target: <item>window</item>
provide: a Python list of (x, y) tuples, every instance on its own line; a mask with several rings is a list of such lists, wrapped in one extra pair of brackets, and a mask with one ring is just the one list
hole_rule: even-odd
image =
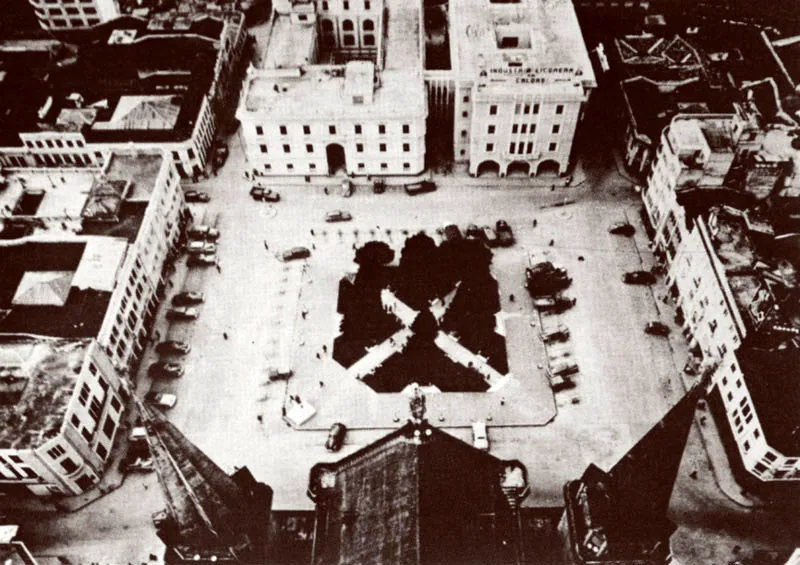
[(552, 152), (555, 152), (557, 149), (557, 143), (553, 142), (552, 141), (549, 145), (548, 150)]
[(89, 410), (90, 415), (95, 421), (99, 420), (101, 413), (102, 409), (102, 405), (97, 397), (93, 397), (90, 403)]
[(363, 163), (358, 163), (357, 167), (359, 171), (360, 170), (363, 170), (365, 168), (365, 164)]
[(381, 163), (380, 165), (380, 169), (383, 170), (387, 170), (388, 168), (388, 164), (386, 163)]
[(112, 437), (116, 427), (114, 422), (111, 416), (107, 416), (104, 421), (103, 428), (103, 432), (106, 437), (110, 438)]
[(493, 143), (489, 143), (487, 144), (486, 145), (486, 152), (492, 152), (494, 149), (494, 145)]
[(76, 428), (78, 428), (80, 424), (80, 421), (77, 415), (76, 414), (72, 414), (71, 419), (71, 424)]
[(70, 140), (66, 140), (66, 142), (65, 142), (67, 147), (73, 147), (73, 142)]
[(336, 126), (334, 125), (330, 125), (329, 128), (329, 134), (331, 135), (335, 135), (336, 133)]
[(358, 153), (362, 153), (364, 150), (364, 145), (360, 143), (356, 144), (356, 150)]
[(285, 125), (281, 125), (279, 128), (280, 130), (280, 134), (283, 135), (287, 135), (287, 128)]
[(343, 21), (342, 27), (343, 31), (353, 31), (354, 29), (354, 25), (352, 21), (348, 19), (347, 19)]
[(260, 148), (261, 153), (267, 153), (267, 145), (261, 143)]
[(76, 481), (76, 485), (83, 490), (85, 490), (89, 488), (93, 485), (93, 481), (90, 476), (86, 474), (82, 474)]
[(111, 398), (111, 407), (112, 405), (113, 410), (118, 412), (121, 408), (121, 403), (116, 396)]
[(375, 27), (374, 26), (374, 22), (369, 19), (365, 19), (362, 25), (364, 31), (374, 31)]
[(309, 166), (309, 170), (311, 171), (315, 171), (316, 169), (316, 164), (314, 163), (310, 163)]
[(518, 132), (518, 125), (516, 124), (515, 123), (512, 127), (512, 134), (517, 134)]
[(464, 96), (463, 98), (463, 102), (465, 103), (469, 103), (470, 99), (470, 97), (468, 96)]
[(468, 133), (467, 130), (461, 130), (461, 137), (463, 138), (467, 137)]
[(405, 123), (402, 127), (402, 133), (405, 134), (410, 134), (410, 125), (406, 124)]
[(345, 0), (343, 3), (343, 9), (345, 10), (349, 10), (349, 1)]
[(410, 163), (403, 163), (403, 169), (405, 170), (409, 170), (410, 168)]
[(75, 462), (70, 458), (66, 458), (60, 462), (61, 466), (67, 474), (70, 474), (77, 470), (78, 468)]
[(527, 115), (528, 114), (530, 114), (531, 109), (531, 105), (529, 104), (525, 104), (524, 107), (523, 113)]
[(288, 171), (292, 171), (294, 169), (294, 165), (292, 163), (288, 163), (286, 166), (286, 167)]
[(96, 451), (98, 455), (101, 459), (105, 460), (108, 455), (108, 452), (106, 448), (102, 444), (98, 444), (96, 448)]
[(406, 143), (405, 142), (402, 146), (403, 152), (410, 152), (410, 144)]
[(172, 156), (173, 160), (180, 160), (180, 156), (179, 156), (178, 152), (174, 151), (172, 151)]
[(322, 9), (323, 11), (327, 11), (329, 9), (329, 5), (327, 1), (323, 1), (322, 4)]
[(745, 441), (743, 445), (744, 450), (745, 452), (749, 451), (750, 447), (750, 445), (749, 441)]
[(556, 124), (552, 126), (552, 134), (559, 134), (560, 130), (560, 125)]
[(46, 140), (46, 144), (48, 148), (53, 148), (53, 144), (52, 140), (48, 140), (50, 139)]
[(540, 105), (538, 104), (534, 104), (533, 109), (533, 114), (537, 114), (539, 113)]
[(520, 114), (522, 110), (522, 104), (518, 103), (515, 106), (514, 114)]
[(379, 134), (384, 135), (386, 132), (386, 126), (382, 124), (378, 126)]
[(531, 154), (533, 149), (533, 144), (532, 142), (528, 142), (527, 144), (526, 151), (527, 154)]
[(81, 388), (79, 395), (79, 401), (81, 405), (85, 406), (89, 398), (90, 393), (90, 389), (88, 385), (84, 383)]
[(344, 36), (344, 44), (345, 46), (349, 46), (351, 47), (355, 45), (355, 39), (353, 35), (348, 34)]
[(495, 133), (495, 125), (489, 125), (487, 129), (487, 133), (490, 134), (490, 135)]
[(496, 115), (497, 113), (497, 105), (491, 105), (489, 109), (489, 114), (492, 115)]
[(256, 126), (255, 131), (256, 129), (256, 135), (263, 135), (264, 131), (262, 126)]
[(51, 458), (55, 460), (64, 455), (66, 451), (63, 446), (59, 445), (54, 446), (54, 447), (47, 451), (47, 453)]
[(306, 21), (307, 19), (307, 15), (305, 14), (302, 14), (298, 15), (298, 20), (301, 21)]
[(385, 143), (381, 143), (380, 145), (379, 143), (379, 151), (382, 152), (386, 152), (387, 150), (387, 146)]
[(468, 116), (468, 112), (467, 111), (463, 111), (462, 113), (462, 117), (465, 118), (469, 117)]
[(355, 134), (359, 135), (362, 134), (362, 126), (358, 124), (357, 123), (354, 127), (355, 131)]
[(564, 105), (563, 105), (560, 104), (556, 106), (555, 112), (558, 116), (559, 115), (563, 114), (564, 110)]
[(9, 455), (9, 458), (12, 462), (20, 464), (24, 462), (23, 461), (22, 458), (17, 455)]
[(313, 153), (313, 145), (311, 144), (306, 144), (306, 149), (307, 153)]
[(516, 144), (515, 142), (511, 142), (509, 146), (509, 153), (514, 154), (516, 149)]
[(311, 130), (310, 126), (306, 125), (303, 126), (303, 131), (304, 135), (309, 135), (311, 134)]
[[(364, 9), (366, 10), (370, 10), (371, 8), (371, 4), (370, 0), (365, 0), (364, 3)], [(365, 28), (366, 30), (366, 27)]]
[(283, 146), (283, 150), (286, 154), (290, 153), (290, 145), (288, 144), (284, 144)]
[(63, 144), (61, 140), (56, 140), (55, 142), (57, 147), (60, 148), (64, 147), (63, 146)]

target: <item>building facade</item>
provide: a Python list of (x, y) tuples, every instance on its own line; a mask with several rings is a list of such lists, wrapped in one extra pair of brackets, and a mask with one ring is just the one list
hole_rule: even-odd
[(65, 0), (29, 0), (40, 25), (43, 29), (57, 31), (61, 30), (87, 28), (113, 19), (121, 16), (117, 0)]

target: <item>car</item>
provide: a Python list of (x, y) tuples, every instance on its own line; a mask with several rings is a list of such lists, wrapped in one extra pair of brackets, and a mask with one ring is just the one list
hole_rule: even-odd
[(191, 255), (187, 260), (187, 264), (189, 267), (198, 266), (208, 266), (217, 264), (217, 257), (215, 253), (203, 253), (201, 254), (195, 254)]
[(156, 345), (155, 349), (157, 353), (164, 355), (165, 354), (172, 354), (183, 355), (187, 354), (191, 351), (191, 347), (187, 342), (170, 340), (168, 341), (164, 341)]
[(569, 340), (570, 332), (568, 327), (562, 324), (560, 324), (548, 330), (543, 330), (540, 335), (541, 339), (545, 343), (561, 342)]
[(621, 278), (624, 283), (638, 285), (653, 285), (656, 281), (656, 277), (651, 272), (642, 270), (627, 272), (623, 274)]
[(217, 247), (215, 243), (210, 242), (206, 241), (194, 240), (187, 243), (186, 249), (188, 253), (193, 254), (216, 253)]
[(610, 226), (608, 230), (611, 234), (624, 236), (629, 237), (633, 236), (635, 233), (635, 227), (631, 224), (627, 222), (616, 222)]
[(558, 392), (569, 389), (574, 388), (575, 384), (569, 376), (558, 375), (548, 376), (549, 383), (553, 392)]
[(547, 356), (550, 361), (567, 358), (572, 356), (572, 350), (567, 346), (559, 344), (551, 344), (547, 349)]
[(253, 185), (251, 188), (249, 193), (252, 198), (257, 201), (262, 199), (265, 192), (265, 189), (259, 186)]
[(325, 445), (326, 450), (334, 452), (337, 451), (343, 446), (348, 427), (341, 423), (335, 423), (331, 426)]
[(495, 231), (491, 226), (485, 225), (481, 229), (485, 243), (490, 247), (496, 247), (499, 241), (497, 235)]
[(123, 473), (136, 472), (150, 472), (154, 470), (154, 465), (152, 457), (133, 457), (129, 458), (127, 457), (120, 461), (120, 469)]
[(197, 291), (185, 291), (177, 294), (172, 298), (172, 304), (178, 306), (193, 304), (196, 304), (204, 302), (204, 293)]
[(353, 196), (354, 189), (353, 182), (349, 179), (343, 179), (341, 185), (341, 192), (342, 196), (347, 197)]
[(469, 224), (465, 232), (466, 238), (477, 239), (483, 239), (483, 233), (481, 229), (475, 224)]
[(160, 409), (171, 409), (177, 404), (177, 396), (171, 393), (157, 392), (149, 392), (145, 397), (145, 402), (154, 406)]
[(180, 363), (159, 361), (151, 364), (148, 370), (148, 375), (153, 378), (180, 378), (184, 373), (184, 368)]
[(268, 189), (263, 192), (261, 199), (267, 202), (278, 202), (282, 199), (278, 192)]
[(137, 458), (149, 458), (151, 454), (149, 445), (145, 437), (145, 439), (129, 442), (125, 459), (134, 460)]
[(405, 185), (405, 190), (408, 195), (416, 195), (436, 191), (437, 187), (435, 183), (431, 181), (421, 181), (423, 182)]
[(199, 314), (197, 308), (191, 307), (174, 307), (169, 309), (168, 309), (166, 314), (167, 318), (171, 320), (180, 319), (194, 319), (198, 318)]
[(287, 380), (293, 376), (293, 371), (290, 369), (284, 367), (280, 368), (273, 368), (268, 369), (268, 378), (270, 381), (283, 380)]
[(344, 222), (352, 220), (352, 216), (349, 212), (340, 210), (334, 210), (326, 213), (325, 218), (325, 222)]
[(383, 194), (386, 190), (386, 183), (384, 179), (375, 179), (373, 182), (373, 193), (378, 194)]
[(211, 241), (215, 241), (219, 237), (220, 233), (218, 229), (205, 225), (200, 224), (190, 227), (187, 231), (188, 237), (192, 239), (203, 239)]
[(485, 451), (489, 451), (489, 443), (486, 423), (483, 421), (472, 422), (473, 446), (477, 449)]
[(214, 157), (214, 167), (218, 169), (222, 167), (225, 163), (229, 155), (229, 150), (227, 146), (223, 144), (217, 147)]
[(555, 296), (534, 298), (533, 302), (534, 306), (537, 310), (544, 311), (552, 311), (561, 312), (570, 308), (576, 304), (576, 299), (560, 295)]
[(444, 227), (443, 232), (445, 240), (449, 242), (459, 241), (463, 237), (461, 232), (457, 225), (453, 224), (449, 224)]
[(505, 247), (513, 245), (514, 241), (515, 241), (512, 229), (509, 225), (505, 220), (499, 219), (501, 220), (497, 220), (495, 228), (500, 245)]
[(207, 193), (193, 190), (189, 190), (184, 193), (184, 197), (186, 202), (193, 203), (204, 203), (210, 201), (210, 197)]
[(147, 437), (147, 432), (145, 426), (137, 426), (132, 428), (129, 434), (128, 439), (130, 443), (144, 441), (146, 441)]
[(566, 376), (578, 373), (579, 369), (577, 363), (565, 360), (561, 360), (557, 361), (551, 362), (547, 370), (548, 379), (557, 376), (566, 377)]
[(311, 253), (309, 249), (305, 247), (295, 247), (288, 250), (284, 251), (281, 255), (282, 260), (286, 262), (294, 260), (303, 259), (310, 257)]
[(671, 330), (668, 326), (661, 322), (657, 321), (651, 321), (646, 324), (644, 329), (645, 333), (652, 335), (661, 336), (665, 337), (669, 335)]

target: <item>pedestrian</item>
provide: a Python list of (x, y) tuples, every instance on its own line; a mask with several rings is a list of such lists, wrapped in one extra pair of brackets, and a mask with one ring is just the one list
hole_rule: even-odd
[(551, 191), (554, 191), (555, 189), (555, 185), (553, 185), (555, 184), (551, 185)]
[(324, 387), (324, 383), (321, 379), (319, 382), (320, 388), (323, 388)]
[(533, 219), (533, 226), (534, 228), (537, 227), (538, 223), (538, 220), (537, 219)]
[(514, 294), (510, 294), (509, 297), (510, 302), (512, 302), (512, 304), (515, 300), (515, 296)]
[(554, 239), (551, 239), (549, 243), (549, 246), (552, 246), (550, 247), (554, 246)]
[(281, 407), (282, 417), (286, 417), (286, 407), (284, 406)]
[(505, 404), (505, 399), (503, 398), (502, 397), (500, 402), (501, 406), (504, 406)]
[(315, 355), (318, 360), (320, 360), (321, 359), (320, 354), (319, 352), (316, 352)]
[(298, 394), (297, 396), (296, 394), (295, 398), (297, 403), (300, 404), (302, 403), (301, 399)]
[(306, 310), (302, 310), (301, 313), (302, 319), (306, 319), (308, 311)]
[(323, 352), (327, 353), (327, 345), (323, 345), (322, 348)]
[(324, 193), (326, 196), (329, 195), (329, 190), (327, 186), (325, 186), (323, 190), (324, 190)]
[(217, 263), (216, 266), (217, 271), (220, 273), (221, 273), (221, 267), (219, 263)]
[(314, 230), (312, 229), (310, 229), (310, 232), (311, 236), (314, 236), (315, 234)]
[(264, 242), (264, 244), (265, 250), (269, 250), (268, 244), (265, 239)]
[(257, 414), (257, 419), (259, 423), (263, 423), (263, 415), (259, 414), (258, 416)]
[(223, 336), (225, 340), (228, 340), (228, 334), (225, 332), (223, 332)]
[(312, 250), (316, 250), (316, 247), (314, 243), (312, 243)]

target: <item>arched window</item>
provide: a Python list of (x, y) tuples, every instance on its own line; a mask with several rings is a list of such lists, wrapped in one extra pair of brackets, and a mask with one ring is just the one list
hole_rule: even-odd
[(351, 34), (345, 34), (343, 40), (344, 38), (344, 45), (350, 47), (355, 46), (355, 37)]
[(363, 37), (363, 44), (366, 46), (374, 46), (375, 44), (375, 39), (374, 35), (370, 34), (365, 34)]
[(334, 29), (334, 26), (332, 21), (331, 20), (323, 19), (321, 22), (322, 31), (325, 33), (332, 33)]
[(354, 25), (352, 21), (348, 19), (343, 21), (342, 28), (345, 31), (353, 31), (354, 29)]
[(374, 29), (374, 22), (369, 19), (365, 19), (363, 23), (363, 30), (366, 31), (373, 31)]

